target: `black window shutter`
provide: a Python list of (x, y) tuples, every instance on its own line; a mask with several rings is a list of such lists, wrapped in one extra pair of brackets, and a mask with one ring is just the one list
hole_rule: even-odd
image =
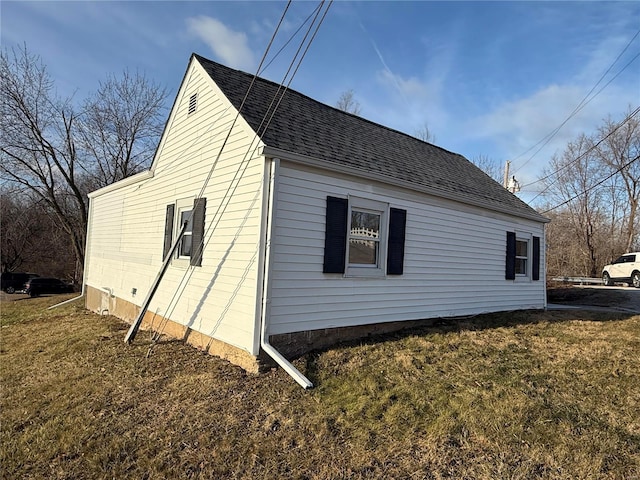
[(344, 198), (331, 197), (329, 195), (326, 200), (326, 217), (325, 240), (324, 254), (323, 273), (344, 273), (345, 269), (346, 243), (347, 234), (348, 200)]
[(192, 220), (192, 251), (190, 259), (190, 265), (195, 266), (201, 266), (204, 246), (203, 242), (204, 238), (205, 215), (206, 205), (206, 198), (196, 198), (193, 205)]
[(537, 281), (540, 279), (540, 237), (533, 236), (532, 269), (532, 280)]
[(387, 264), (387, 274), (392, 275), (403, 275), (403, 267), (405, 240), (406, 224), (406, 210), (391, 208), (390, 210), (388, 243)]
[(505, 280), (514, 280), (515, 278), (516, 242), (516, 236), (515, 232), (506, 232), (506, 259)]
[(166, 207), (166, 211), (165, 228), (164, 235), (163, 256), (163, 260), (165, 259), (171, 248), (173, 239), (173, 229), (175, 204), (168, 204)]

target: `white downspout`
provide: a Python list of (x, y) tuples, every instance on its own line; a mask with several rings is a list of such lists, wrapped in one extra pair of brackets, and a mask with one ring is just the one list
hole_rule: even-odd
[(53, 305), (47, 308), (48, 310), (61, 306), (79, 299), (83, 297), (84, 295), (84, 283), (82, 289), (82, 290), (80, 295), (67, 300)]
[(275, 202), (276, 188), (280, 162), (279, 158), (275, 158), (270, 160), (269, 177), (268, 205), (266, 217), (267, 219), (267, 224), (265, 244), (265, 257), (262, 293), (261, 325), (260, 344), (263, 351), (267, 354), (279, 365), (299, 384), (306, 389), (313, 387), (313, 383), (298, 370), (279, 352), (269, 343), (269, 330), (268, 326), (270, 305), (270, 290), (269, 277), (271, 270), (271, 243), (274, 230)]

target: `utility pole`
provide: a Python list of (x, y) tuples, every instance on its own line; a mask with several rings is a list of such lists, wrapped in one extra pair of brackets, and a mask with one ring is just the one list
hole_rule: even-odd
[(503, 187), (508, 190), (509, 183), (509, 179), (510, 163), (511, 163), (508, 159), (505, 164), (505, 167), (503, 181)]
[(510, 164), (511, 162), (507, 160), (505, 166), (504, 176), (503, 181), (503, 187), (512, 193), (520, 192), (520, 186), (514, 175), (510, 177)]

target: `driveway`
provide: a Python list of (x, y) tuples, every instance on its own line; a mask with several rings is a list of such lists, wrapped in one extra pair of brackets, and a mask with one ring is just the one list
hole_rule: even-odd
[(607, 311), (619, 311), (640, 314), (640, 289), (620, 286), (608, 287), (601, 285), (595, 285), (585, 286), (577, 285), (572, 287), (555, 289), (549, 289), (549, 309), (585, 309)]

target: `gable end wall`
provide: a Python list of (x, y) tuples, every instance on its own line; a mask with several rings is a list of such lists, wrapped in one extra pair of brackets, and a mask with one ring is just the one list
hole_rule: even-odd
[[(119, 301), (132, 307), (115, 313), (130, 320), (135, 316), (162, 264), (166, 208), (171, 203), (191, 204), (201, 191), (212, 166), (214, 170), (201, 196), (206, 198), (204, 249), (201, 267), (189, 267), (188, 261), (172, 261), (149, 308), (149, 313), (169, 320), (190, 330), (225, 342), (256, 356), (259, 347), (256, 343), (256, 301), (260, 276), (258, 252), (262, 219), (264, 160), (257, 152), (258, 142), (244, 121), (239, 118), (217, 164), (216, 159), (237, 112), (197, 62), (191, 62), (177, 97), (152, 168), (153, 174), (133, 184), (109, 187), (91, 195), (91, 221), (85, 284), (101, 292), (108, 292), (104, 305), (114, 305)], [(197, 109), (188, 115), (189, 99), (197, 92)]]

